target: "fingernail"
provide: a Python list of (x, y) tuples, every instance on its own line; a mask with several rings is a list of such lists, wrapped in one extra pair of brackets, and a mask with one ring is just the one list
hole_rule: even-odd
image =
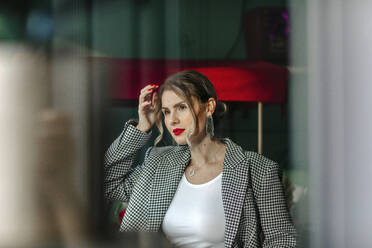
[(147, 101), (147, 103), (150, 103), (152, 101)]
[(148, 91), (152, 91), (152, 89), (148, 89)]

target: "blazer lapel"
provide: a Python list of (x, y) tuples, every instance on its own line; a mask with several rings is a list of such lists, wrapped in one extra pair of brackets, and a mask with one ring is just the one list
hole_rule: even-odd
[(225, 234), (225, 247), (231, 247), (237, 233), (243, 207), (246, 189), (247, 189), (249, 177), (249, 166), (246, 162), (245, 156), (242, 148), (234, 143), (229, 139), (224, 139), (227, 146), (223, 168), (222, 183), (222, 198), (226, 221)]
[(187, 146), (180, 146), (171, 153), (166, 155), (161, 161), (156, 170), (152, 184), (151, 191), (149, 197), (149, 208), (148, 231), (157, 231), (159, 230), (167, 210), (175, 194), (186, 167), (189, 163), (190, 159), (190, 152)]

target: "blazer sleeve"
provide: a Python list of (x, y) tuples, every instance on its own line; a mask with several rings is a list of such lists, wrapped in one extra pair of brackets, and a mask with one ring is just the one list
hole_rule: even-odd
[(151, 150), (151, 146), (146, 152), (145, 159), (142, 165), (137, 166), (133, 166), (134, 161), (138, 152), (146, 143), (149, 139), (150, 135), (139, 130), (133, 125), (135, 121), (128, 121), (125, 125), (123, 130), (119, 137), (112, 143), (105, 154), (104, 163), (104, 191), (107, 198), (112, 200), (129, 201), (129, 199), (136, 181), (140, 176), (141, 172), (144, 167)]
[(296, 247), (296, 231), (292, 222), (286, 203), (285, 195), (281, 181), (281, 171), (278, 165), (276, 163), (266, 166), (260, 181), (258, 197), (256, 198), (260, 217), (261, 225), (264, 236), (264, 240), (263, 247), (269, 248), (276, 247)]

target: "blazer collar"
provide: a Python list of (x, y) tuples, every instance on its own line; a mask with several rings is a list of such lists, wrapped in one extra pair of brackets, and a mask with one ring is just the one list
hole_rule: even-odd
[(222, 177), (222, 197), (226, 223), (224, 241), (226, 247), (231, 247), (237, 233), (241, 217), (247, 187), (248, 187), (250, 178), (249, 174), (249, 163), (242, 148), (229, 139), (224, 139), (227, 146)]
[(187, 146), (178, 146), (174, 148), (176, 149), (171, 149), (164, 154), (157, 167), (152, 184), (151, 191), (149, 197), (149, 217), (147, 225), (147, 231), (158, 231), (160, 228), (165, 215), (168, 208), (177, 190), (180, 181), (181, 181), (185, 168), (189, 164), (191, 157), (190, 151)]
[(228, 138), (224, 138), (223, 141), (226, 145), (226, 153), (224, 163), (224, 171), (226, 168), (230, 168), (233, 169), (241, 163), (244, 159), (245, 158), (244, 151), (240, 146), (236, 144)]

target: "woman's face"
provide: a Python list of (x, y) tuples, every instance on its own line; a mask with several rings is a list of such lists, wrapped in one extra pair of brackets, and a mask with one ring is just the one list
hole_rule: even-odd
[(200, 136), (205, 136), (205, 128), (204, 130), (206, 115), (206, 111), (202, 111), (199, 105), (196, 100), (193, 100), (195, 113), (199, 123), (198, 127), (194, 127), (194, 123), (192, 114), (191, 110), (187, 104), (185, 100), (178, 96), (173, 90), (167, 90), (163, 92), (161, 99), (162, 103), (162, 110), (164, 117), (164, 121), (167, 128), (176, 142), (180, 145), (187, 144), (186, 137), (191, 133), (193, 133), (193, 138), (200, 138)]

